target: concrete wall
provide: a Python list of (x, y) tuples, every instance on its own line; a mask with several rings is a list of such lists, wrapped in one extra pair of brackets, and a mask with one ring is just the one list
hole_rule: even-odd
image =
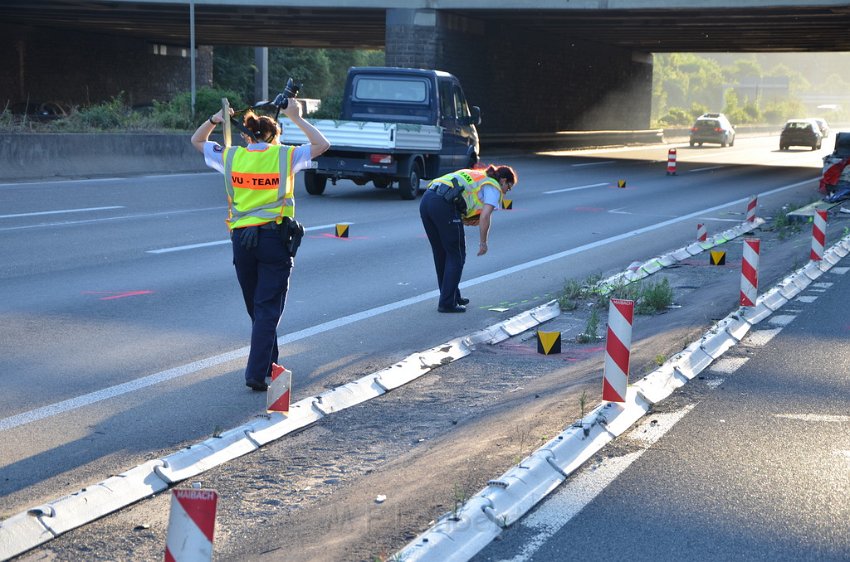
[[(160, 45), (132, 37), (90, 34), (44, 28), (28, 28), (0, 25), (0, 107), (28, 102), (56, 102), (67, 107), (85, 105), (106, 101), (122, 92), (126, 95), (125, 99), (131, 106), (148, 105), (154, 100), (167, 101), (176, 93), (190, 90), (190, 60), (187, 49), (171, 45)], [(212, 84), (212, 48), (200, 46), (196, 63), (196, 87)]]
[(103, 134), (0, 134), (0, 181), (28, 179), (42, 179), (54, 177), (88, 177), (202, 171), (208, 171), (202, 155), (194, 149), (190, 142), (191, 133), (177, 134)]
[(566, 130), (647, 129), (650, 123), (652, 75), (651, 55), (582, 42), (568, 36), (538, 36), (527, 29), (507, 26), (486, 26), (483, 21), (434, 10), (393, 9), (387, 11), (386, 42), (386, 60), (388, 65), (434, 68), (451, 72), (461, 79), (470, 104), (482, 107), (482, 132), (499, 133), (513, 132), (524, 133), (550, 132)]

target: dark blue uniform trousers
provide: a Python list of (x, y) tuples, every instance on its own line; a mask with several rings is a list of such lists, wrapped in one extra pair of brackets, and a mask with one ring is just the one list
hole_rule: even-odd
[(440, 293), (439, 308), (454, 308), (461, 297), (459, 286), (466, 257), (465, 236), (460, 215), (452, 204), (431, 190), (425, 190), (420, 205), (420, 214), (432, 251)]
[(264, 382), (266, 377), (271, 375), (271, 364), (278, 361), (279, 354), (276, 331), (284, 309), (293, 260), (282, 243), (279, 230), (261, 228), (258, 232), (258, 243), (255, 249), (247, 250), (239, 243), (240, 228), (231, 233), (233, 252), (233, 261), (247, 311), (252, 321), (251, 345), (245, 372), (246, 381)]

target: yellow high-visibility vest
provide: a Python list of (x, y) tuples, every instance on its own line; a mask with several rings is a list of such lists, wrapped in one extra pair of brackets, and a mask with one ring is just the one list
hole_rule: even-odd
[(249, 150), (244, 147), (227, 147), (224, 151), (224, 176), (229, 208), (227, 223), (230, 229), (259, 225), (271, 222), (281, 222), (283, 216), (294, 218), (295, 213), (294, 190), (294, 182), (291, 174), (294, 146), (268, 145), (263, 150)]
[(452, 179), (457, 179), (459, 184), (464, 186), (464, 190), (462, 194), (467, 206), (467, 210), (463, 218), (472, 218), (481, 214), (484, 204), (480, 198), (479, 194), (483, 186), (490, 185), (494, 187), (498, 190), (500, 199), (500, 205), (503, 195), (499, 182), (495, 179), (487, 175), (484, 170), (470, 169), (462, 169), (433, 180), (433, 182), (441, 183), (452, 186)]

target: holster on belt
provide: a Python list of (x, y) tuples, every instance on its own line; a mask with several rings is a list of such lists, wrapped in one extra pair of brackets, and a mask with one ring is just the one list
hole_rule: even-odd
[(287, 249), (291, 257), (295, 257), (305, 232), (303, 225), (294, 219), (289, 217), (284, 217), (282, 221), (280, 231), (282, 243)]
[(433, 188), (437, 195), (441, 196), (448, 202), (454, 205), (458, 212), (462, 215), (466, 213), (467, 207), (466, 203), (462, 195), (465, 187), (459, 184), (457, 178), (451, 178), (452, 185), (437, 182)]

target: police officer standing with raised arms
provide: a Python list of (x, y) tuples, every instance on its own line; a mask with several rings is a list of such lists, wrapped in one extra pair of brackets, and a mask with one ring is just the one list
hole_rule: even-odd
[(224, 174), (229, 211), (227, 222), (231, 235), (234, 265), (247, 310), (252, 322), (251, 345), (245, 373), (246, 386), (258, 391), (267, 391), (266, 377), (270, 376), (272, 364), (278, 362), (277, 326), (283, 314), (293, 260), (304, 229), (295, 220), (294, 189), (294, 174), (310, 166), (312, 159), (325, 152), (331, 146), (324, 135), (302, 118), (300, 106), (293, 97), (279, 106), (288, 118), (305, 133), (309, 143), (297, 147), (280, 145), (279, 137), (281, 130), (276, 120), (266, 116), (258, 116), (249, 110), (239, 125), (248, 147), (224, 147), (208, 140), (215, 127), (231, 116), (219, 111), (198, 127), (190, 140), (196, 149), (204, 154), (206, 165)]
[(478, 257), (488, 252), (488, 239), (492, 212), (501, 207), (501, 199), (516, 184), (517, 176), (512, 167), (491, 165), (486, 170), (472, 169), (463, 169), (433, 180), (424, 194), (420, 206), (420, 215), (432, 249), (440, 293), (438, 311), (445, 313), (464, 313), (469, 300), (460, 296), (459, 285), (466, 256), (464, 226), (479, 226), (479, 244)]

